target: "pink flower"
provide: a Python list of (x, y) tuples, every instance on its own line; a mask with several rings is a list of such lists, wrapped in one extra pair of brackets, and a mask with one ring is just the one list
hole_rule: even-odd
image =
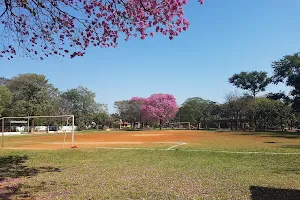
[(178, 108), (175, 97), (172, 95), (168, 94), (164, 94), (158, 93), (160, 94), (154, 94), (149, 97), (145, 99), (141, 107), (141, 111), (143, 114), (144, 118), (150, 120), (154, 121), (158, 121), (160, 120), (163, 122), (167, 121), (170, 119), (174, 118), (178, 110)]
[[(43, 1), (43, 6), (36, 5), (29, 0), (27, 6), (32, 10), (41, 10), (33, 15), (31, 12), (15, 12), (16, 26), (11, 25), (12, 21), (8, 20), (10, 16), (3, 16), (0, 23), (8, 28), (4, 33), (3, 38), (10, 38), (10, 41), (21, 41), (23, 48), (16, 48), (16, 44), (5, 44), (0, 51), (0, 55), (8, 57), (20, 53), (16, 51), (22, 51), (29, 55), (37, 58), (44, 57), (48, 55), (59, 55), (63, 56), (67, 53), (72, 58), (79, 56), (83, 56), (85, 51), (91, 46), (97, 46), (102, 48), (113, 47), (117, 47), (119, 37), (123, 36), (126, 41), (133, 37), (145, 39), (149, 30), (153, 30), (164, 35), (168, 35), (172, 39), (181, 32), (187, 30), (190, 24), (184, 17), (184, 5), (188, 3), (188, 0), (165, 0), (161, 1), (143, 0), (129, 0), (125, 1), (125, 5), (120, 1), (114, 0), (107, 4), (106, 1), (94, 0), (64, 0), (64, 7), (70, 14), (64, 12), (58, 9), (60, 1), (50, 1)], [(63, 46), (73, 47), (67, 52), (59, 48)], [(56, 10), (48, 16), (44, 16), (50, 10)], [(80, 15), (76, 15), (76, 10), (81, 10)], [(154, 31), (151, 31), (149, 35), (154, 37)], [(198, 0), (200, 4), (204, 4), (204, 0)], [(21, 4), (22, 1), (16, 1), (16, 5)], [(36, 24), (41, 24), (41, 26), (36, 26)], [(29, 51), (26, 47), (30, 47)], [(11, 51), (11, 48), (16, 49)]]

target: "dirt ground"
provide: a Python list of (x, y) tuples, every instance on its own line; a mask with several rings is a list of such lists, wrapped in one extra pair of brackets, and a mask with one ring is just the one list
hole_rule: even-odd
[[(209, 149), (232, 150), (240, 150), (244, 149), (253, 150), (272, 150), (280, 148), (283, 151), (300, 151), (300, 135), (294, 135), (270, 134), (270, 135), (254, 133), (239, 133), (204, 131), (171, 130), (170, 130), (163, 131), (129, 131), (85, 132), (75, 132), (75, 145), (79, 148), (101, 148), (105, 147), (134, 148), (162, 148), (166, 149), (170, 148), (191, 149)], [(54, 149), (71, 148), (71, 134), (67, 133), (65, 143), (64, 140), (65, 134), (40, 135), (6, 136), (4, 138), (4, 148), (15, 149)]]

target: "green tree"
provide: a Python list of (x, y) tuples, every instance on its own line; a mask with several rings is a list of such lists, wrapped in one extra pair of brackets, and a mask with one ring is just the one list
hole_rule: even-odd
[(92, 116), (92, 119), (95, 124), (97, 129), (102, 128), (106, 125), (110, 124), (109, 123), (109, 116), (108, 112), (107, 105), (99, 103), (96, 103), (95, 106)]
[(127, 121), (131, 123), (131, 126), (134, 130), (134, 126), (135, 122), (137, 122), (141, 120), (141, 117), (140, 108), (135, 101), (127, 100), (124, 100), (120, 101), (116, 101), (114, 104), (118, 114), (120, 115), (121, 119)]
[(119, 114), (118, 113), (114, 113), (110, 115), (108, 121), (108, 123), (107, 124), (111, 127), (115, 128), (119, 128), (120, 124), (120, 120), (121, 118)]
[[(280, 83), (284, 83), (288, 86), (292, 88), (291, 93), (291, 100), (293, 104), (293, 108), (298, 112), (300, 111), (300, 58), (299, 53), (295, 53), (295, 54), (285, 56), (281, 59), (272, 63), (272, 67), (274, 71), (273, 74), (272, 79), (273, 83), (277, 84)], [(279, 94), (281, 93), (277, 94), (277, 96), (281, 96), (281, 98), (287, 98), (287, 97), (284, 93)]]
[(9, 89), (5, 86), (0, 86), (0, 116), (2, 116), (2, 113), (8, 106), (12, 101), (12, 94)]
[(261, 72), (255, 71), (251, 71), (253, 72), (242, 72), (238, 74), (235, 74), (227, 80), (231, 83), (238, 88), (249, 91), (253, 97), (255, 100), (255, 98), (258, 92), (265, 91), (266, 86), (271, 82), (271, 79), (267, 76), (267, 72), (259, 71)]
[(290, 105), (287, 105), (283, 102), (279, 100), (273, 100), (266, 98), (258, 98), (256, 103), (254, 105), (254, 103), (250, 106), (253, 111), (252, 110), (254, 117), (253, 116), (256, 130), (270, 130), (279, 129), (279, 128), (283, 131), (287, 126), (291, 127), (293, 123), (295, 117), (293, 113)]
[(274, 122), (274, 120), (276, 117), (276, 113), (274, 108), (272, 104), (272, 100), (270, 100), (266, 98), (258, 98), (255, 104), (251, 105), (254, 116), (254, 122), (256, 131), (257, 130), (267, 130), (271, 125), (270, 123)]
[(292, 108), (290, 104), (286, 104), (286, 103), (280, 100), (279, 100), (274, 101), (273, 99), (273, 107), (275, 111), (275, 114), (277, 118), (278, 123), (276, 124), (279, 124), (282, 131), (284, 131), (284, 124), (287, 124), (289, 127), (290, 130), (293, 126), (295, 119), (295, 115), (293, 112)]
[(212, 127), (220, 128), (221, 112), (221, 110), (220, 105), (215, 102), (211, 101), (209, 101), (208, 114), (208, 120), (206, 125), (210, 126), (208, 127), (214, 126)]
[(181, 106), (178, 111), (177, 115), (181, 122), (182, 121), (188, 121), (194, 124), (198, 124), (197, 125), (198, 130), (200, 127), (200, 123), (202, 123), (207, 127), (208, 122), (210, 118), (214, 108), (214, 103), (208, 100), (203, 99), (199, 97), (194, 97), (192, 98), (188, 98)]
[(235, 92), (233, 92), (225, 95), (225, 102), (222, 107), (222, 114), (223, 118), (228, 120), (230, 124), (230, 128), (236, 130), (245, 128), (246, 119), (247, 117), (251, 125), (251, 114), (249, 117), (249, 113), (247, 109), (249, 105), (250, 101), (250, 99), (248, 95), (244, 95), (242, 96)]
[(94, 113), (93, 116), (93, 122), (97, 123), (96, 124), (97, 129), (99, 129), (101, 126), (102, 128), (109, 123), (109, 114), (106, 112), (96, 112), (98, 113)]
[[(12, 78), (8, 83), (7, 86), (13, 94), (13, 101), (12, 105), (10, 109), (12, 114), (16, 116), (26, 116), (47, 115), (51, 115), (50, 110), (52, 110), (53, 102), (53, 97), (57, 96), (58, 90), (51, 84), (48, 81), (44, 75), (32, 74), (22, 74)], [(34, 118), (31, 121), (32, 130), (34, 126)]]
[(9, 80), (9, 79), (4, 77), (0, 77), (0, 86), (6, 86), (8, 84)]
[(84, 87), (80, 86), (79, 87), (72, 89), (66, 91), (61, 94), (60, 105), (60, 112), (63, 114), (73, 114), (75, 117), (75, 122), (77, 126), (81, 129), (86, 129), (88, 125), (90, 125), (93, 120), (94, 114), (98, 112), (100, 108), (99, 107), (100, 105), (96, 103), (95, 98), (96, 97), (95, 93)]

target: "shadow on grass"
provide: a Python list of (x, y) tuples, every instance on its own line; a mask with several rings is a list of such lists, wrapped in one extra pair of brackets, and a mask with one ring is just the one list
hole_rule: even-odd
[(252, 135), (264, 137), (276, 137), (281, 138), (296, 139), (300, 138), (300, 133), (294, 132), (289, 132), (285, 131), (287, 132), (275, 131), (269, 131), (267, 132), (240, 132), (234, 133), (232, 134), (243, 135)]
[(28, 178), (34, 176), (35, 176), (40, 173), (51, 172), (60, 172), (60, 168), (48, 167), (41, 167), (35, 168), (26, 166), (26, 162), (29, 158), (26, 156), (8, 156), (4, 157), (0, 157), (0, 199), (6, 200), (11, 199), (21, 198), (22, 199), (31, 199), (31, 195), (27, 192), (24, 192), (20, 189), (22, 189), (22, 185), (20, 179), (23, 178)]
[(296, 149), (300, 149), (300, 145), (284, 145), (280, 147), (283, 148), (287, 148)]
[(275, 144), (280, 142), (276, 142), (270, 141), (272, 142), (265, 142), (263, 143), (270, 144)]
[(251, 199), (254, 200), (299, 200), (300, 194), (300, 190), (292, 189), (271, 188), (267, 187), (255, 186), (251, 186), (249, 189), (251, 193)]

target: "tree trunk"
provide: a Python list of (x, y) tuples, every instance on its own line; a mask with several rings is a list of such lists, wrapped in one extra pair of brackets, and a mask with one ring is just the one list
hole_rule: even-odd
[(31, 121), (31, 128), (30, 132), (33, 133), (34, 131), (34, 118), (32, 118)]
[(162, 120), (160, 118), (160, 130), (162, 130)]
[(292, 119), (290, 122), (290, 130), (292, 130), (294, 125), (294, 123)]
[(47, 129), (46, 133), (49, 133), (49, 124), (47, 124)]
[(252, 127), (252, 116), (250, 116), (249, 119), (249, 126), (251, 130)]
[(239, 116), (239, 129), (242, 130), (243, 130), (243, 127), (241, 118)]

